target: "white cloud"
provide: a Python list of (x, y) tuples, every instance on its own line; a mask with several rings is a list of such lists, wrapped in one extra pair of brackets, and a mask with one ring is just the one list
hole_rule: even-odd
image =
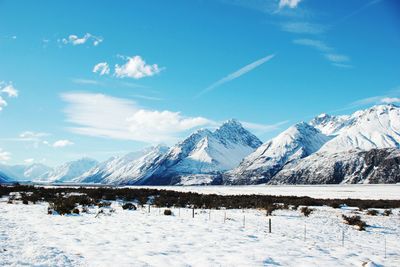
[(348, 62), (350, 60), (348, 56), (340, 54), (326, 54), (325, 57), (330, 61), (336, 63)]
[(84, 36), (80, 37), (74, 34), (69, 35), (68, 38), (64, 38), (60, 41), (64, 44), (80, 45), (84, 44), (89, 41), (91, 41), (94, 46), (96, 46), (102, 42), (104, 38), (96, 36), (89, 33), (86, 33)]
[(65, 140), (59, 140), (54, 142), (52, 145), (54, 148), (60, 148), (73, 145), (74, 143), (68, 140), (64, 139)]
[(27, 158), (29, 159), (25, 159), (24, 162), (24, 163), (28, 164), (32, 164), (34, 161), (34, 159), (32, 158)]
[(216, 82), (212, 84), (197, 95), (197, 97), (201, 96), (203, 94), (212, 90), (225, 83), (233, 80), (243, 75), (270, 60), (276, 55), (272, 54), (262, 58), (256, 61), (251, 63), (240, 69), (230, 74)]
[(297, 6), (301, 1), (302, 0), (280, 0), (279, 3), (279, 8), (289, 7), (290, 8), (296, 8)]
[[(15, 98), (18, 96), (18, 92), (12, 84), (11, 82), (7, 83), (2, 81), (0, 81), (0, 94), (6, 95), (7, 97), (11, 98)], [(4, 107), (6, 107), (8, 104), (6, 100), (0, 95), (0, 111), (2, 111)]]
[(72, 132), (85, 135), (127, 140), (135, 140), (149, 143), (170, 142), (174, 142), (186, 131), (213, 124), (213, 121), (207, 119), (202, 117), (191, 117), (185, 116), (178, 112), (153, 110), (141, 108), (133, 101), (121, 98), (117, 98), (101, 94), (83, 93), (65, 93), (60, 97), (69, 104), (65, 110), (68, 122), (74, 123), (75, 127), (69, 128)]
[(16, 90), (14, 86), (11, 84), (6, 85), (3, 89), (2, 87), (1, 91), (2, 93), (6, 93), (8, 96), (9, 97), (18, 97), (18, 90)]
[(308, 39), (295, 39), (297, 40), (293, 40), (293, 43), (300, 45), (307, 46), (311, 47), (320, 51), (326, 52), (331, 50), (333, 49), (323, 42), (318, 40)]
[(155, 64), (151, 65), (147, 64), (146, 63), (141, 57), (137, 55), (130, 58), (128, 57), (126, 58), (127, 62), (121, 66), (117, 64), (115, 66), (115, 76), (121, 78), (127, 77), (131, 78), (138, 79), (150, 76), (152, 76), (159, 73), (162, 69), (157, 66), (159, 65)]
[(4, 109), (3, 108), (7, 106), (7, 102), (0, 96), (0, 111)]
[(99, 73), (101, 75), (109, 74), (110, 73), (110, 69), (108, 65), (109, 64), (105, 62), (101, 62), (101, 63), (96, 64), (93, 69), (94, 74), (95, 73)]
[(11, 154), (9, 152), (3, 151), (4, 150), (0, 148), (0, 162), (4, 162), (10, 160), (11, 156)]
[(281, 29), (284, 31), (292, 33), (303, 34), (319, 34), (324, 32), (325, 31), (325, 27), (319, 24), (315, 24), (306, 22), (286, 22), (281, 24)]
[(387, 104), (398, 103), (400, 103), (400, 98), (398, 97), (385, 97), (381, 99), (380, 102)]

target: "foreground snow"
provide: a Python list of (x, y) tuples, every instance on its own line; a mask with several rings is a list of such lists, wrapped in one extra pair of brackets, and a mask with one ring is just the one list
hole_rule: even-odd
[[(188, 209), (173, 209), (174, 216), (163, 216), (163, 209), (152, 208), (150, 214), (144, 209), (133, 211), (122, 210), (119, 202), (112, 203), (116, 213), (95, 217), (96, 209), (91, 210), (91, 214), (68, 216), (47, 215), (47, 203), (33, 205), (7, 204), (3, 198), (0, 203), (0, 266), (188, 266), (269, 266), (273, 265), (292, 266), (360, 266), (364, 263), (388, 266), (400, 266), (400, 239), (399, 210), (395, 210), (392, 216), (362, 216), (370, 226), (364, 233), (342, 223), (341, 213), (350, 213), (351, 209), (338, 210), (320, 207), (307, 219), (297, 211), (276, 211), (276, 215), (272, 217), (272, 234), (267, 233), (267, 219), (263, 212), (255, 210), (211, 210), (211, 216), (207, 210), (197, 210), (195, 218), (192, 218), (192, 211)], [(346, 238), (342, 247), (342, 230)], [(384, 246), (386, 240), (386, 259)], [(225, 211), (227, 219), (224, 224)]]

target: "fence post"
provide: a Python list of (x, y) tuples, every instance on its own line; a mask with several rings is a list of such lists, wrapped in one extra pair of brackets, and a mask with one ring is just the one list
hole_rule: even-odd
[(194, 218), (195, 213), (194, 208), (193, 206), (192, 211), (192, 218)]
[(387, 252), (386, 243), (386, 237), (384, 237), (384, 258), (386, 259)]
[(224, 224), (226, 220), (226, 210), (224, 213)]
[(272, 231), (272, 227), (271, 218), (269, 218), (269, 233), (273, 232)]
[(306, 241), (306, 229), (307, 231), (306, 227), (306, 223), (304, 226), (304, 241)]
[(344, 246), (344, 239), (345, 235), (344, 232), (344, 228), (342, 228), (342, 246)]
[(150, 203), (148, 206), (148, 213), (150, 213)]

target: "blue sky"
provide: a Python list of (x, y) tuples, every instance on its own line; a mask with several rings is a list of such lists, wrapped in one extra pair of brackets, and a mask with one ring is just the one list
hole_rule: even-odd
[(53, 166), (71, 160), (86, 156), (100, 160), (160, 143), (171, 145), (197, 128), (213, 127), (230, 118), (236, 118), (264, 141), (297, 122), (306, 121), (321, 113), (344, 114), (379, 103), (387, 102), (396, 103), (400, 94), (400, 6), (397, 0), (325, 0), (293, 0), (103, 1), (44, 1), (0, 0), (2, 22), (0, 28), (0, 126), (0, 161), (10, 164), (40, 162)]

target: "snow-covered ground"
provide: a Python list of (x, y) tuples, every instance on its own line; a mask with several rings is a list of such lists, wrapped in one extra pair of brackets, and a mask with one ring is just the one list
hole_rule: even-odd
[[(72, 216), (47, 215), (47, 203), (33, 205), (7, 204), (4, 197), (0, 202), (0, 266), (275, 266), (400, 266), (400, 237), (399, 210), (395, 210), (392, 216), (362, 216), (370, 226), (363, 232), (342, 223), (341, 213), (350, 213), (351, 209), (336, 209), (325, 207), (318, 207), (307, 219), (297, 211), (285, 210), (276, 211), (272, 218), (272, 234), (268, 233), (268, 220), (263, 211), (253, 210), (212, 210), (210, 215), (208, 210), (197, 210), (194, 219), (190, 209), (173, 209), (174, 216), (163, 216), (163, 209), (152, 208), (150, 215), (146, 208), (135, 211), (123, 210), (118, 202), (112, 203), (116, 211), (110, 215), (102, 215), (95, 217), (96, 209), (91, 210), (92, 213)], [(342, 233), (346, 237), (342, 245)], [(227, 218), (224, 223), (225, 212)]]
[(246, 194), (271, 195), (294, 196), (307, 196), (315, 198), (337, 198), (344, 199), (348, 198), (363, 199), (381, 199), (400, 200), (400, 184), (383, 184), (379, 185), (373, 184), (362, 184), (358, 185), (279, 185), (260, 185), (252, 186), (248, 185), (244, 186), (153, 186), (149, 187), (141, 186), (129, 186), (129, 188), (153, 188), (171, 190), (183, 192), (194, 192), (208, 194), (235, 195)]

